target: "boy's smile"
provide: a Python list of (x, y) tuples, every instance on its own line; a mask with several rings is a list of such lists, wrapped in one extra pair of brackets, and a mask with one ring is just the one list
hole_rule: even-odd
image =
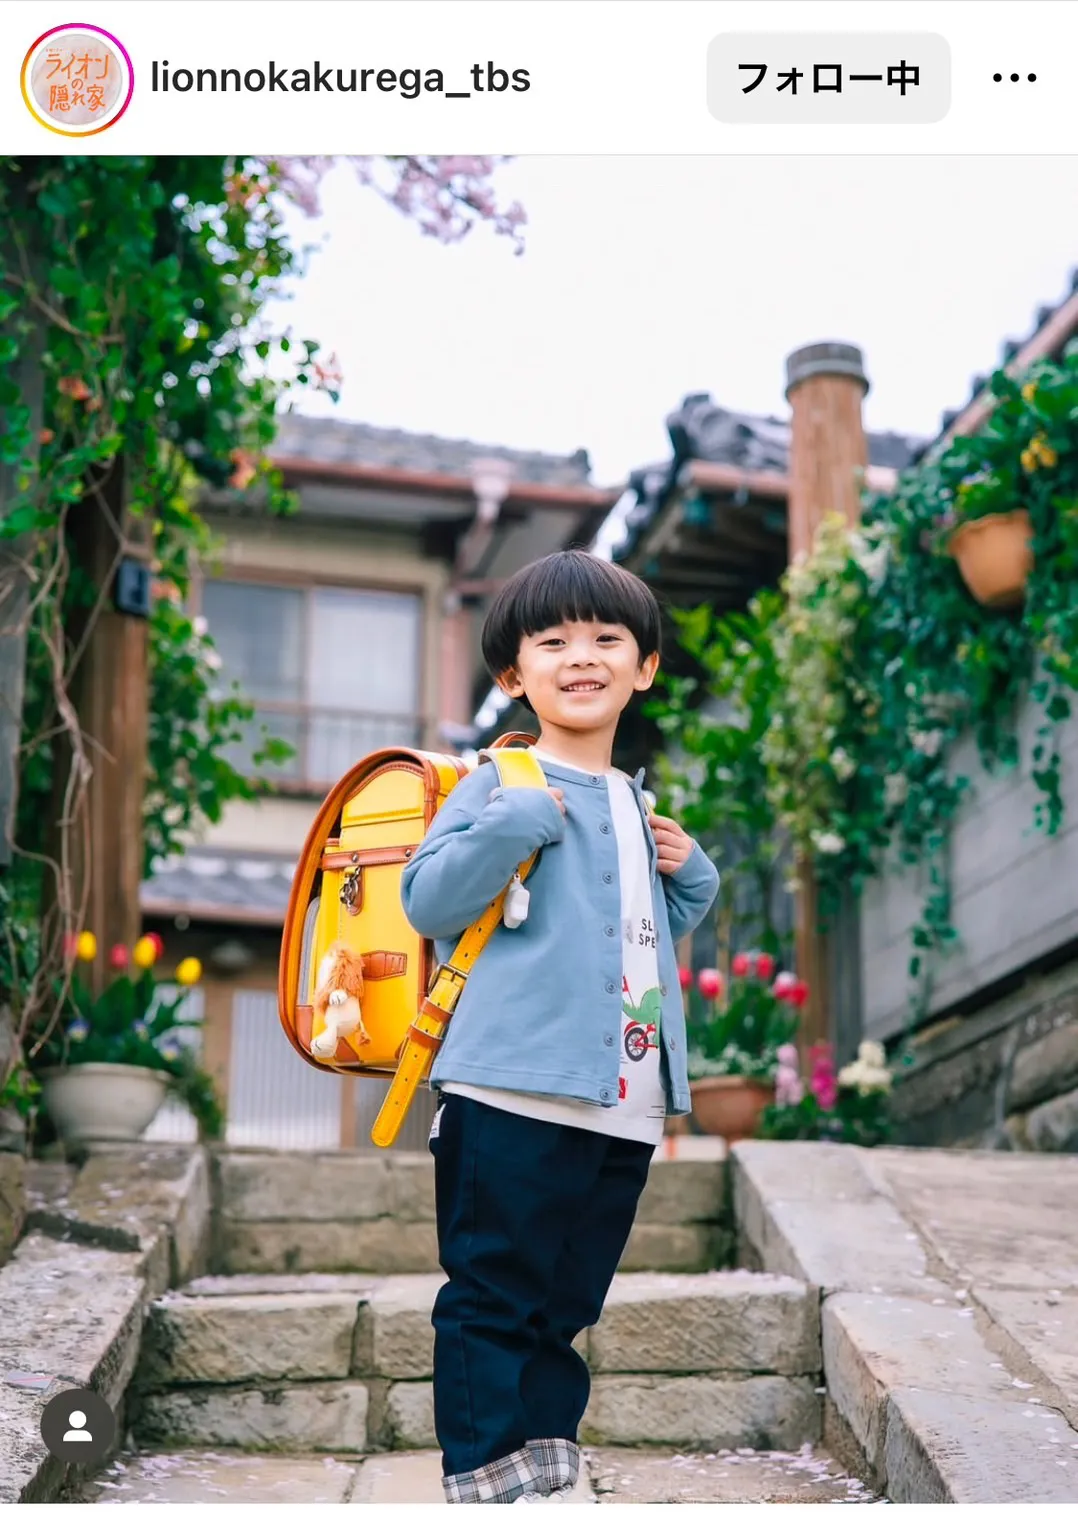
[(500, 682), (508, 695), (526, 694), (540, 722), (543, 746), (559, 745), (568, 761), (591, 767), (609, 768), (617, 722), (634, 691), (650, 688), (659, 663), (656, 653), (641, 662), (639, 647), (633, 634), (620, 623), (565, 622), (522, 638), (516, 668), (505, 673)]

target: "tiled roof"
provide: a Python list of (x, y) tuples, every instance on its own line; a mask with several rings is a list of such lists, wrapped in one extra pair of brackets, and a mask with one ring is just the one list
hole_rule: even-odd
[(174, 915), (185, 913), (192, 918), (280, 923), (284, 920), (296, 860), (290, 857), (264, 855), (195, 847), (181, 857), (174, 856), (159, 862), (151, 878), (143, 883), (140, 890), (140, 905), (146, 915)]
[[(1035, 314), (1031, 330), (1023, 338), (1008, 337), (1001, 342), (999, 359), (996, 368), (1003, 368), (1041, 331), (1056, 314), (1078, 291), (1078, 267), (1071, 271), (1066, 293), (1055, 304), (1039, 306)], [(946, 410), (942, 413), (939, 431), (934, 437), (924, 442), (918, 449), (911, 462), (918, 462), (943, 436), (965, 409), (975, 400), (989, 382), (990, 374), (975, 374), (971, 380), (968, 397), (959, 407)]]
[[(790, 420), (730, 411), (717, 405), (707, 393), (687, 395), (679, 408), (665, 419), (672, 445), (672, 458), (633, 471), (628, 482), (638, 499), (627, 518), (628, 537), (615, 553), (617, 559), (629, 558), (645, 530), (662, 506), (684, 463), (694, 460), (729, 464), (745, 471), (787, 473), (789, 463)], [(870, 464), (900, 469), (909, 464), (923, 440), (892, 432), (866, 434)]]
[(537, 484), (570, 486), (590, 484), (590, 459), (583, 448), (569, 455), (529, 451), (374, 426), (335, 419), (320, 419), (289, 412), (279, 418), (278, 433), (270, 453), (278, 457), (301, 458), (323, 463), (364, 465), (375, 468), (396, 469), (470, 479), (474, 463), (492, 457), (512, 464), (516, 480)]

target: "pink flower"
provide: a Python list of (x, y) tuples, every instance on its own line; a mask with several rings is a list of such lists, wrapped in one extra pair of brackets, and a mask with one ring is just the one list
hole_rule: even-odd
[(801, 1008), (806, 1004), (809, 994), (809, 989), (806, 983), (800, 980), (795, 980), (794, 984), (789, 988), (786, 999), (796, 1008)]
[(834, 1065), (833, 1053), (829, 1044), (820, 1042), (809, 1049), (808, 1054), (811, 1070), (809, 1081), (809, 1088), (823, 1111), (830, 1111), (836, 1106), (839, 1093), (838, 1083)]
[(775, 978), (772, 989), (777, 1000), (784, 1001), (789, 999), (789, 993), (797, 984), (797, 977), (792, 971), (781, 971)]
[(687, 990), (691, 987), (693, 980), (692, 970), (685, 966), (681, 966), (678, 972), (679, 984), (683, 990)]
[(773, 955), (761, 952), (756, 956), (755, 972), (758, 978), (765, 981), (770, 980), (774, 972), (775, 962)]
[(723, 984), (723, 979), (719, 971), (714, 968), (700, 969), (697, 979), (697, 985), (701, 995), (710, 1000), (718, 998), (722, 994)]
[(733, 956), (731, 967), (732, 973), (736, 976), (746, 976), (750, 973), (751, 967), (751, 959), (750, 955), (744, 952), (739, 952)]
[(125, 944), (117, 943), (111, 949), (109, 955), (109, 966), (115, 970), (124, 970), (129, 964), (129, 953)]

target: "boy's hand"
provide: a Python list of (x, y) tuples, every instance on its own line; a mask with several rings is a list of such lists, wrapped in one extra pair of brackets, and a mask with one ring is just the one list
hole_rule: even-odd
[(657, 849), (659, 874), (672, 875), (689, 859), (694, 847), (693, 839), (672, 819), (651, 813), (647, 818)]
[(564, 794), (562, 788), (550, 787), (549, 792), (550, 796), (554, 799), (564, 817), (566, 813), (564, 801)]

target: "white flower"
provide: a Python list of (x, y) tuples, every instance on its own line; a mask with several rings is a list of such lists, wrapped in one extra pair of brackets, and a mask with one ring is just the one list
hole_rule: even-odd
[(200, 638), (205, 637), (208, 631), (208, 621), (204, 615), (197, 615), (192, 622), (192, 629), (195, 635)]
[(886, 1055), (883, 1045), (876, 1041), (866, 1040), (860, 1043), (858, 1050), (858, 1060), (867, 1065), (885, 1069), (886, 1063)]
[(909, 782), (907, 776), (902, 772), (887, 775), (884, 780), (884, 792), (886, 804), (890, 807), (900, 807), (905, 801), (909, 792)]
[(821, 854), (834, 855), (841, 853), (845, 847), (844, 840), (837, 833), (820, 833), (816, 832), (811, 835), (811, 840), (816, 851)]
[(920, 753), (930, 757), (935, 757), (939, 752), (943, 739), (943, 732), (939, 728), (928, 731), (911, 733), (910, 740), (912, 747)]
[(850, 778), (856, 770), (856, 765), (843, 748), (836, 748), (831, 757), (832, 766), (839, 780), (844, 781)]
[(209, 649), (205, 651), (203, 658), (206, 668), (215, 672), (220, 670), (221, 666), (221, 660), (219, 655), (215, 650)]

